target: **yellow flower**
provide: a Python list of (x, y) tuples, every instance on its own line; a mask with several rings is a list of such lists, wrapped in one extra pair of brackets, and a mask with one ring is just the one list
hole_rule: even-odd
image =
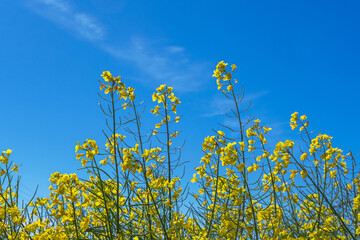
[(89, 161), (83, 158), (81, 161), (81, 164), (83, 167), (86, 166)]
[(159, 92), (165, 90), (165, 88), (166, 84), (162, 85), (159, 85), (161, 86), (155, 89)]
[(241, 146), (240, 150), (243, 151), (244, 151), (245, 147), (246, 146), (244, 142), (239, 142), (240, 146)]
[(171, 111), (175, 113), (176, 115), (176, 107), (177, 105), (176, 104), (172, 104)]
[(153, 93), (152, 98), (153, 101), (156, 101), (159, 97), (158, 98), (158, 93)]
[(15, 171), (16, 174), (18, 171), (19, 165), (13, 164), (15, 166), (11, 168), (11, 171)]
[(238, 67), (234, 64), (231, 65), (232, 69), (232, 72)]
[(301, 155), (300, 159), (303, 161), (308, 157), (307, 153), (305, 152)]
[(196, 177), (196, 172), (195, 174), (194, 172), (193, 177), (191, 180), (192, 183), (198, 182), (198, 179)]
[(291, 117), (295, 122), (298, 118), (298, 112), (294, 112), (291, 116)]
[(290, 170), (291, 173), (292, 171), (292, 173), (289, 178), (290, 179), (294, 179), (298, 171), (294, 170)]
[(221, 138), (222, 137), (226, 134), (225, 133), (221, 131), (217, 131), (217, 132)]
[(271, 130), (272, 130), (272, 128), (262, 127), (264, 130), (264, 134), (265, 134)]
[(12, 152), (12, 150), (10, 149), (7, 150), (2, 152), (3, 155), (6, 154), (8, 158)]
[(234, 175), (235, 171), (231, 169), (226, 168), (227, 172), (226, 174), (229, 178), (233, 173)]
[(103, 165), (105, 165), (109, 162), (107, 162), (108, 158), (104, 158), (106, 159), (101, 160), (99, 163)]
[(253, 170), (256, 171), (257, 171), (258, 168), (260, 168), (260, 166), (254, 163), (253, 166)]
[(110, 82), (113, 81), (113, 77), (109, 71), (104, 71), (102, 75), (101, 75), (106, 82)]
[(248, 152), (250, 152), (254, 150), (255, 148), (256, 150), (256, 148), (250, 145), (248, 147)]
[(229, 63), (224, 63), (224, 61), (222, 61), (218, 63), (216, 67), (216, 69), (218, 69), (222, 72), (224, 72), (226, 67), (228, 64)]
[(305, 179), (307, 177), (308, 173), (306, 170), (301, 170), (301, 172), (300, 173), (302, 178)]
[(298, 125), (293, 123), (290, 123), (291, 129), (294, 130)]
[(328, 172), (330, 173), (330, 177), (333, 179), (336, 177), (337, 171), (335, 170)]
[(226, 75), (224, 75), (224, 79), (222, 80), (227, 81), (228, 81), (232, 79), (232, 74), (230, 73), (226, 73)]
[(169, 135), (174, 138), (181, 132), (176, 131), (173, 133)]
[(240, 164), (236, 166), (239, 172), (240, 170), (240, 172), (245, 168), (245, 164), (244, 163), (240, 163)]

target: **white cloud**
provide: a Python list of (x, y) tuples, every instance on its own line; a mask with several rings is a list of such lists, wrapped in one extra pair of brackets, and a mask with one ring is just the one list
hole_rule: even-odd
[[(222, 97), (217, 97), (213, 98), (211, 102), (206, 107), (206, 109), (207, 113), (203, 114), (203, 117), (211, 117), (219, 115), (222, 115), (229, 112), (231, 109), (235, 108), (235, 106), (233, 100), (229, 99), (228, 99), (224, 96), (220, 96)], [(243, 106), (247, 107), (250, 103), (250, 101), (252, 101), (261, 97), (269, 93), (267, 92), (269, 91), (260, 91), (255, 93), (245, 94), (245, 95), (241, 102), (242, 106)]]
[(151, 81), (157, 84), (165, 83), (173, 87), (180, 92), (190, 92), (197, 91), (207, 78), (205, 72), (205, 63), (195, 63), (191, 61), (182, 54), (185, 50), (184, 48), (171, 46), (171, 47), (154, 46), (154, 45), (143, 39), (137, 37), (132, 39), (129, 46), (116, 48), (109, 46), (103, 46), (104, 49), (110, 54), (122, 60), (125, 60), (134, 63)]
[(226, 113), (233, 107), (233, 103), (231, 100), (224, 97), (215, 97), (206, 107), (206, 113), (201, 116), (206, 117), (211, 117), (219, 115), (222, 115)]
[(175, 46), (168, 46), (170, 47), (166, 47), (166, 50), (170, 53), (179, 53), (184, 52), (185, 49), (183, 47)]
[(71, 5), (67, 2), (62, 0), (37, 0), (33, 1), (29, 1), (27, 5), (34, 11), (40, 15), (45, 17), (63, 27), (75, 33), (79, 36), (89, 41), (95, 41), (104, 39), (105, 32), (102, 26), (97, 22), (95, 18), (87, 14), (78, 11)]
[(105, 36), (105, 31), (101, 24), (93, 17), (88, 14), (76, 10), (75, 7), (65, 0), (29, 0), (28, 5), (31, 9), (40, 15), (43, 16), (86, 40), (91, 42), (106, 52), (120, 60), (129, 62), (136, 66), (146, 77), (138, 76), (139, 81), (146, 81), (151, 84), (161, 84), (165, 83), (175, 88), (179, 92), (191, 92), (199, 90), (201, 86), (208, 77), (204, 63), (196, 63), (186, 57), (185, 47), (177, 46), (168, 46), (156, 44), (143, 38), (135, 37), (124, 37), (124, 39), (130, 39), (130, 42), (123, 42), (118, 45), (112, 44)]

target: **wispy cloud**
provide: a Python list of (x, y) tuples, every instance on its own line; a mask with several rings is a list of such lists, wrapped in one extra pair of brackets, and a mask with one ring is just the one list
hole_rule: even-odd
[[(206, 107), (206, 113), (201, 116), (206, 117), (213, 117), (218, 115), (222, 115), (230, 111), (230, 109), (234, 108), (234, 103), (232, 100), (228, 99), (223, 96), (219, 97), (214, 97)], [(245, 94), (243, 99), (241, 103), (245, 106), (249, 106), (247, 105), (250, 104), (250, 101), (253, 101), (269, 93), (267, 92), (269, 91), (260, 91), (255, 93)]]
[(206, 117), (211, 117), (219, 115), (222, 115), (228, 112), (233, 106), (233, 102), (229, 99), (219, 97), (215, 97), (206, 107), (206, 113), (201, 116)]
[(128, 47), (122, 47), (104, 46), (104, 49), (110, 54), (120, 59), (125, 60), (134, 64), (153, 82), (157, 84), (166, 83), (173, 87), (180, 92), (188, 92), (197, 91), (207, 78), (205, 73), (206, 63), (198, 63), (191, 61), (184, 55), (185, 49), (177, 46), (156, 46), (148, 41), (138, 37), (133, 37)]
[(61, 0), (35, 0), (31, 1), (28, 1), (27, 4), (32, 10), (54, 22), (60, 26), (68, 30), (89, 41), (95, 41), (104, 39), (105, 33), (104, 28), (98, 22), (96, 19), (88, 14), (76, 10), (74, 6), (65, 1)]
[(167, 49), (166, 50), (170, 53), (179, 53), (184, 52), (185, 49), (183, 47), (175, 46), (169, 46), (165, 48)]
[(104, 27), (92, 15), (78, 11), (75, 7), (65, 0), (29, 0), (29, 5), (31, 9), (62, 27), (73, 32), (84, 39), (93, 43), (100, 48), (117, 59), (126, 61), (131, 63), (139, 69), (139, 73), (147, 77), (142, 76), (134, 77), (141, 81), (152, 84), (159, 84), (165, 83), (175, 88), (179, 92), (189, 92), (198, 91), (200, 87), (207, 79), (207, 74), (206, 63), (194, 62), (187, 57), (185, 48), (178, 46), (172, 46), (154, 44), (155, 40), (148, 40), (138, 37), (124, 37), (124, 39), (130, 39), (130, 42), (123, 42), (115, 45), (108, 39), (106, 39)]

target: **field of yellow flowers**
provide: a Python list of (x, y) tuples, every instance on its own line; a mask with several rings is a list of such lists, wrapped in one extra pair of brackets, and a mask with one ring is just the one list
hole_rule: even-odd
[[(104, 147), (99, 146), (95, 140), (87, 139), (75, 146), (76, 157), (87, 174), (88, 179), (81, 179), (75, 174), (53, 173), (50, 178), (50, 195), (46, 198), (33, 197), (29, 203), (20, 203), (18, 193), (21, 186), (17, 166), (11, 159), (12, 149), (4, 150), (0, 157), (0, 239), (105, 239), (109, 240), (132, 239), (136, 240), (159, 239), (316, 239), (360, 239), (360, 176), (356, 171), (356, 161), (351, 152), (345, 153), (332, 145), (332, 137), (324, 134), (314, 134), (305, 115), (300, 115), (296, 112), (291, 115), (290, 127), (302, 136), (302, 144), (297, 145), (292, 141), (279, 142), (274, 146), (269, 146), (266, 137), (271, 128), (262, 125), (259, 119), (244, 119), (240, 116), (245, 111), (239, 107), (244, 93), (233, 76), (236, 66), (222, 62), (218, 63), (214, 72), (219, 91), (234, 102), (230, 117), (237, 120), (237, 128), (226, 127), (215, 135), (206, 137), (202, 146), (204, 154), (191, 180), (192, 184), (199, 187), (195, 194), (180, 188), (180, 178), (174, 175), (176, 167), (183, 163), (177, 152), (180, 148), (171, 144), (181, 131), (174, 130), (181, 119), (177, 114), (177, 107), (181, 102), (169, 86), (161, 85), (152, 96), (152, 101), (159, 103), (151, 111), (158, 120), (153, 131), (149, 134), (143, 133), (141, 103), (137, 102), (134, 88), (126, 86), (120, 77), (114, 77), (108, 72), (103, 72), (100, 87), (102, 101), (101, 108), (106, 116), (107, 131), (103, 131), (107, 141)], [(136, 140), (135, 144), (128, 143), (126, 133)], [(184, 213), (184, 200), (192, 198)], [(128, 123), (132, 123), (133, 128), (128, 128)]]

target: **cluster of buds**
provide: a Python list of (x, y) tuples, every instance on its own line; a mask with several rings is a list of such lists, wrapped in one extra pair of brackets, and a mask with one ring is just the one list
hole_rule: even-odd
[[(130, 87), (126, 88), (125, 84), (121, 81), (121, 76), (115, 77), (113, 77), (111, 73), (108, 71), (104, 71), (102, 75), (101, 75), (106, 83), (107, 84), (100, 82), (100, 90), (106, 89), (104, 91), (105, 94), (112, 93), (116, 92), (119, 96), (119, 100), (122, 99), (127, 100), (128, 96), (131, 102), (135, 100), (134, 88)], [(130, 104), (128, 103), (124, 103), (123, 106), (124, 110)]]
[[(232, 73), (237, 67), (235, 64), (231, 65), (232, 70), (229, 72), (226, 71), (226, 67), (228, 64), (229, 63), (224, 63), (224, 61), (222, 61), (218, 63), (215, 70), (214, 71), (213, 77), (216, 77), (217, 79), (218, 90), (221, 90), (222, 86), (226, 86), (227, 87), (227, 91), (229, 92), (233, 90), (233, 85), (237, 83), (238, 82), (235, 78), (234, 80), (234, 83), (231, 82), (232, 78)], [(223, 81), (223, 83), (220, 82)]]
[[(165, 123), (170, 122), (171, 118), (168, 114), (168, 109), (174, 113), (175, 114), (177, 114), (176, 110), (177, 106), (181, 103), (179, 100), (179, 98), (175, 96), (173, 92), (172, 93), (173, 88), (165, 85), (162, 85), (155, 90), (158, 92), (154, 92), (152, 96), (152, 100), (155, 102), (162, 103), (163, 108), (166, 112), (166, 116), (162, 119), (160, 123), (156, 124), (155, 128), (159, 128)], [(157, 116), (160, 114), (162, 107), (158, 105), (157, 104), (154, 108), (149, 111)], [(179, 133), (180, 132), (175, 132), (171, 134), (172, 137), (176, 137)], [(176, 116), (175, 119), (175, 123), (176, 123), (180, 120), (180, 116)], [(157, 130), (153, 130), (153, 135), (157, 134), (158, 132)]]

